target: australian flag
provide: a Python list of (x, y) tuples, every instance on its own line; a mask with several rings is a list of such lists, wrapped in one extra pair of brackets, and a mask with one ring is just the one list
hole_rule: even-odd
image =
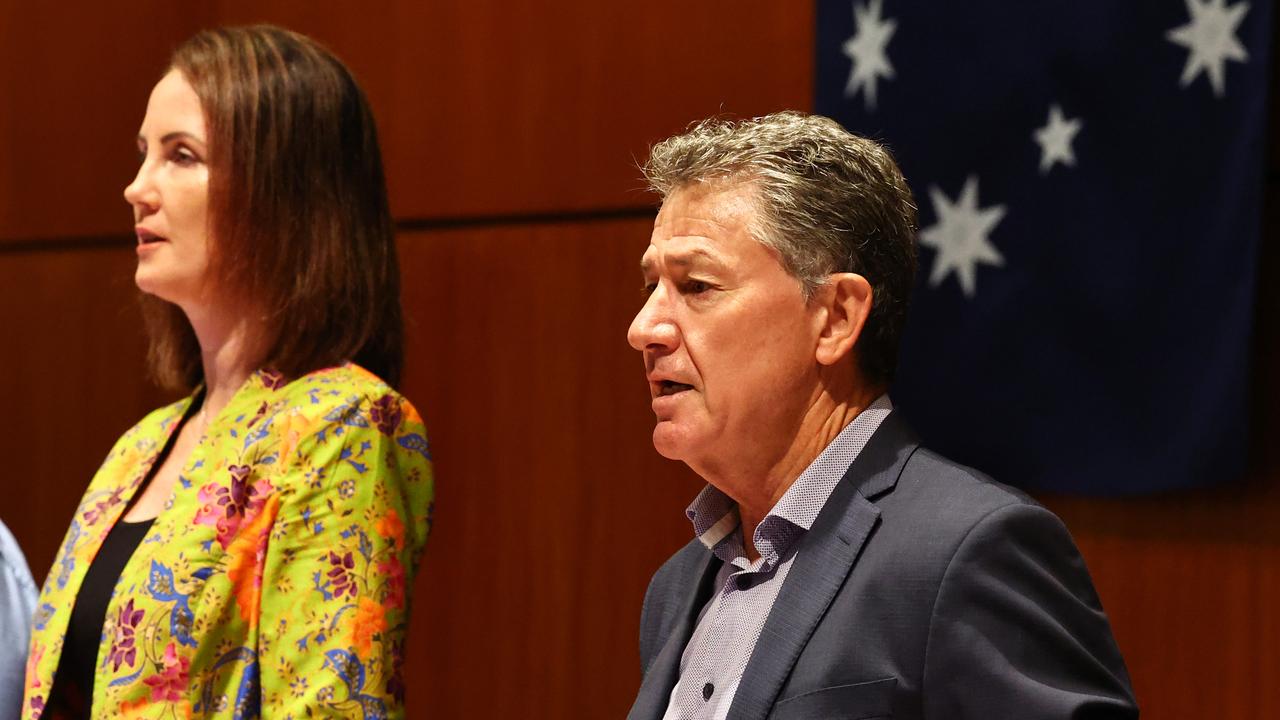
[(1038, 490), (1101, 495), (1137, 494), (1227, 481), (1240, 477), (1246, 462), (1249, 362), (1263, 183), (1272, 22), (1272, 0), (1167, 0), (1162, 2), (973, 0), (964, 3), (897, 0), (818, 0), (815, 110), (890, 146), (912, 186), (919, 208), (920, 267), (893, 397), (929, 446), (1012, 484)]

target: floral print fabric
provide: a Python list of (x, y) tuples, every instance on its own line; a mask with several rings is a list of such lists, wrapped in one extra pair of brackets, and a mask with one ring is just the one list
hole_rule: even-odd
[[(429, 528), (433, 487), (429, 448), (420, 416), (408, 402), (363, 368), (349, 364), (312, 373), (289, 383), (271, 371), (257, 371), (212, 422), (185, 465), (169, 501), (122, 572), (107, 610), (93, 689), (94, 718), (402, 717), (403, 713), (403, 644), (409, 616), (408, 593)], [(70, 612), (87, 567), (193, 400), (188, 398), (152, 413), (121, 438), (93, 479), (76, 513), (39, 598), (27, 669), (23, 718), (41, 718), (53, 683)]]

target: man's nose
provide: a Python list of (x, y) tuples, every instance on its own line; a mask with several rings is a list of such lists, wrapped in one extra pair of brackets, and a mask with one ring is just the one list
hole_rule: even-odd
[(628, 330), (627, 336), (629, 344), (639, 352), (648, 349), (671, 350), (679, 344), (679, 328), (674, 318), (664, 290), (660, 284), (648, 297), (644, 305), (634, 318)]

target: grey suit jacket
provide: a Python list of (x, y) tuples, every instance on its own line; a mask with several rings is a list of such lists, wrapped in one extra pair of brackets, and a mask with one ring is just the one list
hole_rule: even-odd
[[(953, 720), (1136, 718), (1138, 713), (1127, 672), (1082, 559), (1061, 520), (1026, 496), (920, 447), (896, 411), (884, 421), (834, 491), (809, 532), (798, 543), (796, 557), (745, 670), (727, 716), (732, 720), (858, 718)], [(629, 720), (661, 720), (678, 675), (680, 659), (701, 609), (710, 598), (720, 561), (694, 539), (657, 571), (645, 597), (640, 642), (644, 678)]]

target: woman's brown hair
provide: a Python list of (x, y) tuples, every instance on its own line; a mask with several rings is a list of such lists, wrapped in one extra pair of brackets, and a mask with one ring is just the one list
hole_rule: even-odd
[[(272, 368), (292, 378), (351, 359), (395, 386), (402, 366), (402, 325), (394, 234), (374, 120), (366, 98), (349, 71), (334, 55), (310, 38), (274, 26), (258, 26), (204, 30), (176, 48), (170, 68), (181, 72), (202, 102), (209, 140), (210, 273), (220, 297), (244, 299), (233, 305), (249, 315), (256, 366)], [(185, 315), (179, 307), (144, 295), (144, 309), (151, 342), (149, 357), (153, 374), (166, 388), (190, 390), (202, 380), (200, 349)]]

